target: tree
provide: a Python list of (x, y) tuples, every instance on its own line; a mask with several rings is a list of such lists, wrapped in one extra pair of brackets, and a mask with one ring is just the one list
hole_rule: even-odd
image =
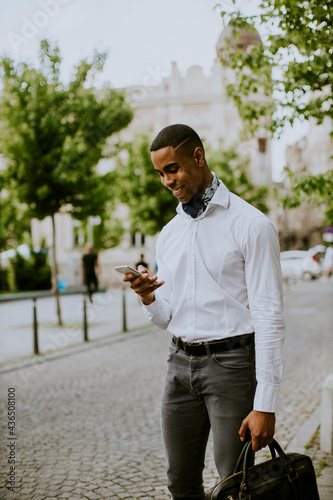
[(268, 194), (268, 188), (265, 186), (255, 186), (251, 181), (249, 175), (249, 159), (238, 154), (235, 147), (231, 147), (227, 149), (223, 149), (221, 143), (219, 148), (214, 150), (209, 147), (206, 152), (207, 162), (211, 170), (215, 172), (218, 177), (224, 182), (229, 190), (260, 210), (266, 214), (269, 210), (266, 202)]
[(43, 245), (37, 252), (31, 248), (29, 258), (24, 257), (18, 251), (14, 257), (10, 259), (10, 275), (9, 277), (10, 287), (12, 291), (16, 291), (49, 290), (51, 286), (51, 272), (49, 264), (47, 262), (47, 250)]
[[(124, 228), (122, 223), (119, 219), (114, 217), (113, 213), (115, 208), (115, 199), (112, 199), (104, 205), (104, 213), (102, 217), (99, 214), (100, 222), (97, 224), (92, 226), (91, 230), (92, 232), (90, 241), (89, 234), (89, 217), (83, 221), (81, 223), (79, 227), (85, 236), (85, 240), (89, 241), (93, 243), (94, 249), (98, 251), (115, 247), (120, 243), (124, 233)], [(112, 185), (113, 191), (116, 184), (116, 180), (115, 179)], [(115, 193), (111, 193), (111, 198)]]
[[(263, 121), (268, 112), (273, 112), (272, 121), (265, 124), (274, 134), (280, 134), (286, 124), (294, 124), (295, 120), (305, 120), (314, 119), (319, 125), (326, 119), (332, 122), (333, 114), (333, 0), (327, 0), (320, 2), (316, 0), (302, 0), (298, 2), (287, 0), (261, 0), (256, 14), (251, 16), (242, 15), (239, 11), (229, 12), (222, 11), (221, 16), (226, 19), (228, 15), (236, 37), (240, 35), (242, 29), (261, 29), (265, 38), (265, 43), (260, 45), (252, 45), (244, 52), (232, 45), (226, 45), (222, 57), (222, 62), (232, 68), (235, 74), (235, 81), (228, 84), (227, 89), (228, 95), (234, 99), (246, 128), (253, 132)], [(310, 174), (307, 181), (303, 175), (298, 178), (293, 178), (292, 187), (296, 189), (292, 204), (308, 196), (307, 200), (311, 198), (311, 191), (306, 188), (313, 185)], [(317, 178), (318, 189), (316, 199), (318, 204), (330, 204), (326, 190), (332, 192), (332, 177), (324, 174)], [(260, 91), (272, 100), (267, 108), (257, 105), (255, 94)], [(237, 8), (237, 0), (231, 1)], [(297, 195), (297, 191), (303, 193), (301, 197)]]
[(51, 47), (47, 40), (42, 40), (40, 47), (40, 68), (37, 69), (25, 63), (14, 64), (14, 60), (5, 57), (0, 60), (0, 69), (3, 88), (0, 98), (0, 149), (7, 160), (7, 176), (15, 182), (18, 199), (27, 204), (29, 215), (41, 219), (50, 216), (53, 224), (52, 283), (56, 298), (59, 324), (63, 323), (61, 319), (57, 281), (57, 273), (55, 239), (55, 214), (64, 211), (70, 212), (78, 219), (83, 219), (90, 215), (101, 214), (110, 195), (110, 186), (113, 179), (111, 174), (99, 175), (95, 167), (103, 155), (107, 139), (113, 134), (128, 125), (132, 118), (132, 112), (122, 93), (111, 89), (98, 92), (88, 86), (88, 82), (98, 72), (102, 70), (107, 55), (95, 53), (92, 62), (83, 59), (76, 67), (73, 79), (66, 85), (61, 82), (59, 75), (61, 60), (58, 46)]
[[(155, 171), (150, 156), (150, 141), (147, 135), (138, 135), (133, 141), (124, 146), (125, 155), (119, 155), (118, 159), (117, 170), (120, 198), (129, 208), (129, 213), (132, 231), (139, 231), (145, 234), (153, 235), (160, 231), (166, 223), (170, 221), (175, 215), (175, 211), (178, 201), (162, 184), (159, 177)], [(217, 151), (207, 147), (207, 162), (209, 166), (226, 184), (229, 189), (260, 209), (265, 212), (269, 211), (265, 202), (268, 190), (265, 186), (256, 187), (249, 181), (248, 170), (249, 161), (239, 156), (234, 147), (224, 151), (221, 146)]]
[(318, 175), (311, 175), (302, 173), (298, 175), (286, 168), (288, 179), (290, 192), (288, 193), (280, 194), (280, 199), (284, 207), (293, 208), (300, 206), (305, 201), (321, 206), (324, 199), (326, 208), (325, 213), (326, 219), (324, 223), (328, 225), (333, 225), (333, 172), (329, 171)]
[(10, 188), (7, 181), (5, 189), (2, 176), (0, 176), (0, 252), (10, 248), (16, 248), (22, 243), (30, 241), (30, 220), (26, 215), (26, 207), (19, 202), (16, 195), (15, 190)]
[[(228, 85), (228, 92), (231, 97), (234, 90), (238, 91), (233, 95), (242, 117), (246, 118), (246, 111), (264, 115), (265, 109), (255, 110), (256, 100), (252, 98), (261, 88), (266, 96), (272, 96), (275, 107), (273, 121), (269, 126), (270, 130), (278, 131), (287, 123), (293, 124), (296, 118), (303, 119), (315, 118), (321, 124), (325, 117), (333, 118), (333, 70), (332, 57), (333, 35), (332, 25), (333, 11), (333, 0), (322, 2), (314, 0), (303, 0), (296, 2), (285, 0), (261, 0), (258, 14), (250, 16), (241, 15), (239, 11), (229, 13), (230, 21), (235, 37), (240, 36), (242, 29), (252, 30), (260, 26), (268, 32), (264, 44), (250, 45), (245, 52), (231, 44), (226, 44), (221, 60), (235, 71), (236, 82)], [(221, 14), (224, 19), (227, 12), (222, 10)], [(247, 118), (252, 119), (250, 113)], [(232, 0), (235, 5), (238, 1)]]

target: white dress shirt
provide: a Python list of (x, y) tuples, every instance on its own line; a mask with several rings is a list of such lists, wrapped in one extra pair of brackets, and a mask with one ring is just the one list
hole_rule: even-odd
[(275, 412), (278, 390), (283, 368), (282, 346), (284, 337), (284, 325), (282, 311), (282, 287), (279, 244), (276, 230), (270, 221), (258, 210), (228, 190), (222, 181), (204, 213), (194, 219), (184, 212), (180, 203), (177, 208), (178, 214), (162, 230), (157, 240), (156, 255), (159, 280), (164, 280), (165, 284), (155, 292), (155, 301), (144, 309), (146, 315), (151, 322), (188, 342), (208, 341), (255, 332), (256, 370), (257, 385), (253, 409), (260, 411)]

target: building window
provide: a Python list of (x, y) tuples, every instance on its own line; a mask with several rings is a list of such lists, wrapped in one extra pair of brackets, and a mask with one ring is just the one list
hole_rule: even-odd
[(143, 233), (135, 232), (131, 232), (131, 246), (133, 247), (137, 247), (144, 246), (145, 244), (145, 236)]
[(267, 144), (267, 139), (263, 138), (259, 138), (258, 141), (258, 148), (260, 153), (264, 153), (266, 152)]
[(84, 228), (79, 220), (74, 220), (73, 223), (73, 229), (74, 247), (83, 247), (86, 241), (86, 236)]

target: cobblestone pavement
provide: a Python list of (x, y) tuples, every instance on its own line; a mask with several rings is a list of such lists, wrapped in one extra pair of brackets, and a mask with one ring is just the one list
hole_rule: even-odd
[[(0, 498), (25, 500), (80, 499), (100, 500), (105, 499), (169, 499), (165, 484), (165, 463), (159, 428), (159, 401), (164, 376), (166, 355), (171, 335), (152, 327), (133, 334), (124, 334), (123, 341), (97, 347), (93, 345), (85, 351), (1, 374), (1, 397), (3, 414), (1, 420), (1, 471)], [(329, 306), (332, 302), (332, 287), (326, 288), (321, 283), (306, 283), (309, 293), (301, 294), (296, 290), (287, 291), (285, 313), (287, 328), (287, 337), (285, 345), (286, 368), (280, 394), (276, 438), (284, 448), (317, 406), (320, 400), (322, 383), (331, 370), (333, 312)], [(7, 394), (15, 395), (16, 413), (16, 428), (13, 436), (9, 436), (7, 412)], [(216, 483), (216, 478), (210, 441), (205, 474), (205, 483), (208, 488)], [(327, 457), (319, 451), (315, 438), (309, 452), (314, 458), (318, 472)], [(7, 460), (11, 457), (15, 457), (15, 493), (6, 488), (10, 465)], [(265, 457), (267, 451), (261, 450), (259, 458)]]

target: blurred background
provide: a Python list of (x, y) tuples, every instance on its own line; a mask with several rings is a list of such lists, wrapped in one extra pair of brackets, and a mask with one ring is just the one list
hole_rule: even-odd
[(155, 270), (154, 249), (157, 235), (165, 223), (173, 217), (176, 203), (161, 185), (152, 168), (149, 152), (150, 142), (160, 129), (172, 123), (185, 123), (193, 127), (204, 141), (209, 165), (231, 190), (265, 212), (278, 228), (284, 279), (315, 279), (322, 275), (324, 254), (332, 238), (332, 69), (328, 61), (331, 48), (331, 21), (325, 4), (303, 14), (273, 9), (264, 11), (259, 2), (184, 0), (103, 1), (73, 0), (21, 0), (1, 7), (0, 26), (1, 80), (0, 95), (1, 211), (0, 256), (1, 292), (71, 289), (82, 285), (81, 259), (87, 242), (98, 252), (100, 285), (107, 287), (121, 284), (113, 266), (135, 263), (142, 259)]

